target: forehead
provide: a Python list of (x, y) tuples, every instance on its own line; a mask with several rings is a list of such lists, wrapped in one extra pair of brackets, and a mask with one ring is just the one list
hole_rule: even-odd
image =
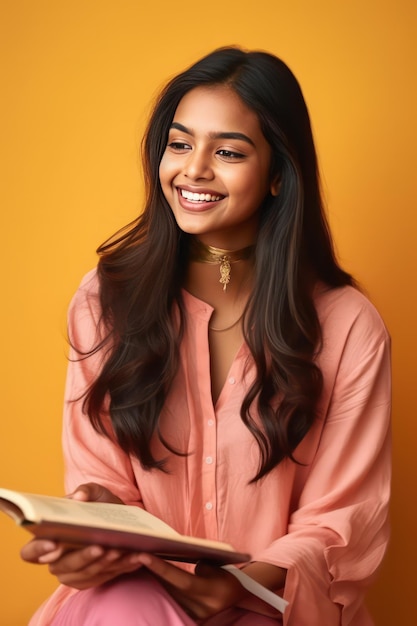
[(214, 86), (205, 86), (197, 87), (188, 92), (181, 100), (174, 115), (173, 121), (182, 124), (194, 132), (210, 133), (214, 132), (235, 131), (243, 132), (254, 138), (263, 137), (258, 118), (255, 112), (251, 110), (231, 88), (225, 85), (218, 85)]

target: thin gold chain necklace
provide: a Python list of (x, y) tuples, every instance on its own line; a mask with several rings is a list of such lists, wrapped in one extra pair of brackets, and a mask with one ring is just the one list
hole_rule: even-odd
[(209, 325), (208, 328), (213, 331), (218, 332), (224, 332), (231, 329), (237, 325), (241, 320), (243, 316), (243, 313), (242, 313), (237, 320), (236, 320), (231, 324), (230, 325), (223, 328), (217, 328)]
[(238, 250), (232, 251), (211, 246), (205, 244), (196, 238), (192, 238), (189, 250), (189, 260), (215, 265), (219, 265), (220, 275), (219, 281), (223, 286), (224, 292), (231, 279), (231, 264), (244, 260), (247, 260), (254, 256), (255, 246), (254, 244)]

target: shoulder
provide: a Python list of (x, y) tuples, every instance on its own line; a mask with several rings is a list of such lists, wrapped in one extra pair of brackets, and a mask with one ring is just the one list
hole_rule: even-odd
[[(332, 419), (355, 414), (372, 399), (384, 412), (390, 404), (391, 384), (391, 346), (390, 337), (381, 316), (375, 307), (365, 295), (353, 287), (346, 286), (341, 288), (321, 290), (317, 295), (316, 305), (322, 332), (322, 339), (320, 349), (317, 355), (317, 363), (323, 374), (323, 411), (331, 410)], [(385, 419), (389, 413), (383, 413)], [(371, 410), (368, 415), (374, 415)]]
[(330, 288), (320, 284), (316, 290), (314, 298), (318, 316), (322, 330), (324, 342), (346, 343), (349, 339), (351, 345), (356, 345), (363, 348), (364, 345), (376, 347), (384, 342), (389, 342), (389, 335), (385, 325), (377, 309), (367, 297), (356, 288), (349, 286), (337, 288)]
[(79, 295), (82, 297), (97, 296), (99, 292), (99, 281), (97, 272), (97, 268), (93, 268), (88, 272), (84, 275), (76, 292), (75, 296)]
[(70, 305), (70, 311), (75, 309), (76, 310), (84, 308), (90, 308), (94, 309), (99, 307), (99, 290), (100, 292), (99, 281), (96, 267), (87, 273), (82, 279), (75, 293), (72, 298)]
[(93, 269), (84, 276), (71, 301), (68, 312), (68, 323), (70, 339), (73, 342), (77, 341), (90, 349), (92, 342), (96, 342), (100, 335), (101, 310), (99, 280), (97, 274), (97, 270)]

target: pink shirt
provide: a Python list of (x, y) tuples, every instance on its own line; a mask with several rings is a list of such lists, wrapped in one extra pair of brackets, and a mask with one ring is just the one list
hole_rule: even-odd
[[(156, 438), (153, 447), (155, 456), (167, 458), (169, 473), (143, 470), (137, 460), (125, 455), (115, 443), (97, 434), (81, 410), (81, 402), (70, 402), (83, 392), (97, 372), (102, 356), (96, 355), (85, 360), (69, 363), (63, 436), (66, 465), (66, 488), (68, 493), (81, 483), (93, 481), (105, 485), (127, 503), (141, 505), (183, 533), (227, 541), (240, 551), (249, 552), (255, 560), (271, 563), (289, 569), (283, 596), (290, 602), (283, 624), (294, 626), (371, 625), (372, 621), (363, 606), (363, 593), (383, 557), (389, 534), (387, 517), (390, 486), (390, 344), (387, 332), (377, 312), (365, 297), (352, 287), (333, 290), (323, 289), (317, 293), (316, 304), (323, 331), (323, 348), (317, 360), (325, 380), (317, 421), (294, 453), (300, 465), (286, 460), (256, 484), (248, 484), (258, 469), (258, 446), (239, 417), (240, 405), (253, 376), (253, 368), (247, 346), (243, 344), (235, 358), (216, 405), (212, 403), (208, 341), (208, 323), (213, 309), (185, 291), (186, 329), (180, 352), (180, 367), (161, 416), (161, 429), (164, 437), (177, 449), (188, 454), (184, 457), (170, 454)], [(70, 307), (69, 318), (70, 335), (75, 344), (89, 350), (94, 345), (99, 309), (95, 271), (85, 278)], [(49, 602), (41, 623), (45, 625), (71, 591), (61, 587)]]

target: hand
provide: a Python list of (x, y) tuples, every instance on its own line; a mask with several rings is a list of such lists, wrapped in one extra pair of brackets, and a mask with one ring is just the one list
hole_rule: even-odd
[[(109, 549), (96, 545), (76, 549), (70, 548), (64, 544), (41, 539), (34, 539), (23, 547), (21, 551), (21, 557), (27, 562), (42, 564), (48, 564), (50, 572), (63, 584), (80, 589), (84, 589), (100, 585), (122, 574), (132, 572), (142, 566), (137, 554), (131, 552), (127, 553), (120, 550)], [(69, 497), (81, 501), (93, 501), (123, 504), (121, 500), (106, 488), (94, 483), (80, 485)]]
[(171, 595), (185, 611), (195, 619), (205, 619), (239, 603), (248, 593), (234, 576), (219, 567), (209, 565), (203, 562), (198, 563), (194, 574), (185, 571), (161, 559), (149, 554), (139, 554), (137, 560), (155, 574)]

